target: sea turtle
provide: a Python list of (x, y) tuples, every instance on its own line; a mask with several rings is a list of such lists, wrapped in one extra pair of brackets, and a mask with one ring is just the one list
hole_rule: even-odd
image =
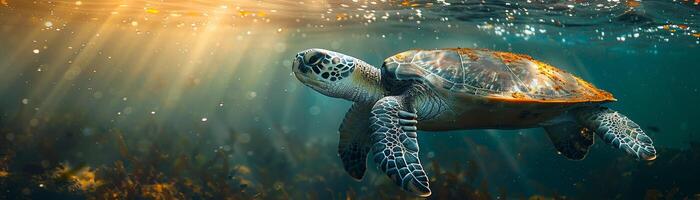
[(346, 99), (354, 102), (339, 128), (340, 139), (338, 152), (346, 171), (354, 178), (360, 180), (365, 173), (367, 153), (375, 161), (379, 169), (388, 175), (393, 182), (405, 190), (424, 197), (430, 195), (429, 180), (419, 159), (418, 153), (417, 130), (437, 131), (471, 129), (515, 129), (543, 127), (559, 153), (570, 159), (579, 160), (584, 158), (594, 141), (593, 132), (605, 142), (623, 150), (639, 159), (652, 160), (656, 158), (656, 152), (651, 140), (638, 125), (620, 113), (600, 104), (617, 100), (610, 94), (569, 73), (525, 55), (484, 49), (452, 48), (429, 50), (411, 50), (396, 54), (386, 59), (379, 69), (363, 61), (344, 54), (322, 49), (308, 49), (297, 54), (292, 67), (294, 74), (302, 83), (327, 96)]

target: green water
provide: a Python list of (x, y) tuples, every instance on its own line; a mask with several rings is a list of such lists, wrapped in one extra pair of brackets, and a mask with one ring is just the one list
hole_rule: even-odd
[(347, 1), (262, 2), (258, 1), (45, 1), (27, 2), (6, 0), (0, 6), (0, 199), (82, 199), (86, 198), (189, 199), (391, 199), (416, 198), (398, 188), (369, 161), (367, 175), (359, 183), (346, 174), (337, 155), (338, 128), (351, 102), (324, 96), (301, 84), (290, 71), (295, 53), (308, 48), (322, 48), (345, 53), (378, 67), (386, 57), (405, 50), (456, 47), (483, 48), (526, 54), (570, 72), (615, 95), (618, 101), (607, 105), (624, 113), (644, 128), (659, 152), (656, 161), (638, 161), (598, 139), (584, 161), (571, 161), (558, 154), (542, 129), (506, 130), (471, 130), (444, 132), (419, 132), (422, 157), (435, 199), (569, 198), (582, 199), (699, 198), (700, 137), (698, 119), (700, 95), (697, 71), (700, 56), (697, 14), (699, 7), (691, 2), (642, 1), (626, 2), (605, 1), (583, 2), (562, 1), (525, 3), (456, 1), (449, 5), (426, 1)]

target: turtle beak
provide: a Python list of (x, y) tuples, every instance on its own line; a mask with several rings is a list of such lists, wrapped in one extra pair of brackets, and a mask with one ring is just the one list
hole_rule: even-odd
[(302, 73), (306, 73), (310, 71), (311, 70), (310, 67), (304, 64), (304, 52), (297, 54), (296, 58), (293, 62), (292, 70), (296, 73), (294, 74)]

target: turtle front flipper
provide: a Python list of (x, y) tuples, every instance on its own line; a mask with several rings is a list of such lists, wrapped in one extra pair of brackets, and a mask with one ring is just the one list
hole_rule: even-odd
[(594, 143), (593, 132), (589, 129), (584, 127), (577, 123), (572, 121), (569, 121), (543, 127), (557, 150), (557, 151), (569, 159), (580, 160), (585, 157), (590, 147)]
[(583, 125), (593, 130), (601, 138), (607, 143), (624, 150), (628, 153), (634, 155), (639, 159), (652, 160), (656, 158), (656, 151), (651, 140), (636, 123), (620, 113), (611, 109), (603, 107), (597, 107), (597, 108), (582, 110), (577, 113), (577, 120)]
[(394, 182), (405, 190), (426, 198), (432, 193), (429, 188), (428, 178), (419, 160), (418, 154), (419, 150), (416, 131), (417, 117), (416, 112), (407, 110), (402, 97), (396, 96), (389, 96), (383, 98), (376, 102), (371, 112), (370, 122), (371, 140), (374, 145), (371, 150), (373, 156), (373, 160), (377, 163), (379, 169), (388, 175)]
[(372, 105), (369, 104), (355, 103), (348, 111), (339, 129), (340, 137), (338, 149), (338, 153), (343, 163), (345, 170), (354, 178), (358, 180), (362, 179), (366, 170), (366, 162), (367, 154), (370, 148), (369, 115)]

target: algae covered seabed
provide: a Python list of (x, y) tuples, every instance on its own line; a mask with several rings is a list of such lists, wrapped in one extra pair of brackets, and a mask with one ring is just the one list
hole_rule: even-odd
[(370, 163), (364, 180), (357, 182), (344, 172), (337, 154), (338, 127), (351, 103), (326, 97), (300, 84), (291, 73), (291, 62), (296, 52), (309, 48), (323, 48), (346, 53), (377, 66), (387, 57), (406, 49), (457, 47), (484, 48), (523, 53), (571, 72), (614, 94), (618, 101), (609, 105), (639, 123), (654, 140), (660, 157), (650, 162), (637, 161), (598, 140), (585, 160), (572, 162), (557, 154), (543, 130), (475, 130), (420, 134), (421, 156), (436, 199), (696, 199), (700, 198), (700, 140), (698, 119), (700, 96), (697, 72), (700, 60), (697, 14), (699, 7), (691, 1), (564, 1), (523, 3), (500, 1), (490, 3), (470, 1), (196, 1), (24, 1), (2, 0), (0, 6), (0, 199), (411, 199)]

